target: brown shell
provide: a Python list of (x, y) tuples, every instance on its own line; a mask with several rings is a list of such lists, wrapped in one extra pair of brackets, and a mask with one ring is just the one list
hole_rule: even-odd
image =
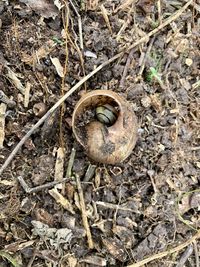
[[(96, 90), (85, 94), (78, 102), (75, 107), (72, 118), (72, 126), (73, 132), (77, 140), (85, 149), (88, 156), (92, 159), (97, 162), (109, 164), (115, 164), (124, 161), (131, 153), (135, 145), (137, 138), (137, 119), (132, 109), (130, 104), (122, 97), (116, 93), (112, 91), (108, 90)], [(105, 103), (114, 104), (118, 106), (119, 112), (118, 117), (115, 123), (111, 126), (107, 127), (98, 121), (91, 121), (85, 124), (83, 128), (79, 129), (78, 120), (83, 113), (87, 110), (91, 110), (100, 105), (105, 104)]]

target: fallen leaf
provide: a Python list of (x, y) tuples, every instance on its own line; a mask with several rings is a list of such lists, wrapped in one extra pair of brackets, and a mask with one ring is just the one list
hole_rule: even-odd
[(47, 0), (36, 0), (38, 1), (32, 0), (20, 0), (20, 2), (25, 4), (31, 8), (33, 10), (39, 15), (40, 15), (45, 18), (49, 18), (51, 17), (55, 19), (55, 18), (59, 13), (59, 11), (55, 5), (51, 2)]
[(42, 238), (48, 239), (51, 245), (55, 247), (57, 250), (60, 244), (65, 244), (69, 243), (72, 237), (72, 230), (71, 230), (67, 228), (55, 229), (57, 228), (51, 228), (46, 224), (43, 223), (39, 221), (34, 220), (31, 222), (34, 227), (33, 232), (34, 234), (39, 236)]
[(6, 67), (8, 71), (7, 76), (18, 90), (24, 95), (25, 91), (25, 87), (24, 87), (19, 79), (15, 73), (7, 66)]
[(53, 40), (49, 40), (44, 44), (36, 51), (34, 51), (32, 55), (30, 55), (23, 53), (22, 56), (21, 60), (27, 64), (29, 65), (33, 65), (33, 66), (41, 59), (46, 58), (53, 49), (55, 46), (55, 44)]
[(107, 238), (109, 239), (102, 239), (102, 241), (109, 253), (115, 258), (122, 262), (125, 262), (127, 259), (127, 254), (125, 249), (123, 245), (119, 240), (111, 238)]

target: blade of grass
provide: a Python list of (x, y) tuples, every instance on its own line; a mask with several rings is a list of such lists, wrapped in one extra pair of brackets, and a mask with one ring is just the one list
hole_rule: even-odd
[(14, 267), (23, 267), (19, 264), (18, 264), (16, 260), (8, 253), (4, 251), (0, 251), (0, 256), (7, 259)]

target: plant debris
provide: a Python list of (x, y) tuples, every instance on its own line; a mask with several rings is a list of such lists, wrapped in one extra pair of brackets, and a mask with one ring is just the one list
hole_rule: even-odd
[[(200, 246), (199, 183), (200, 164), (199, 129), (200, 118), (199, 25), (200, 2), (191, 0), (186, 1), (118, 0), (104, 1), (92, 0), (78, 1), (38, 0), (0, 1), (0, 174), (0, 266), (62, 266), (76, 267), (81, 266), (122, 266), (137, 267), (146, 265), (155, 267), (184, 266), (198, 266)], [(72, 132), (72, 115), (76, 104), (85, 93), (99, 89), (114, 91), (127, 100), (138, 119), (137, 143), (130, 155), (123, 163), (113, 165), (94, 163), (77, 142)], [(79, 122), (85, 124), (90, 115), (85, 112)]]

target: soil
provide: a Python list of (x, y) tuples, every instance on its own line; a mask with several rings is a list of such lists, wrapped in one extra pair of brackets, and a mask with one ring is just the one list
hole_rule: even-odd
[[(69, 1), (0, 1), (0, 109), (6, 108), (5, 114), (0, 114), (0, 139), (4, 138), (0, 154), (0, 163), (3, 164), (14, 148), (25, 134), (39, 119), (44, 113), (34, 112), (34, 104), (45, 103), (44, 110), (48, 110), (58, 99), (87, 74), (126, 47), (128, 51), (116, 61), (102, 69), (73, 94), (69, 96), (63, 105), (40, 127), (33, 133), (3, 173), (0, 182), (0, 267), (15, 266), (126, 266), (185, 242), (200, 228), (200, 146), (200, 80), (199, 19), (200, 2), (196, 1), (185, 10), (182, 15), (147, 41), (129, 51), (128, 46), (141, 38), (155, 28), (184, 5), (184, 1), (154, 1), (150, 0), (128, 1), (73, 1), (76, 11)], [(123, 162), (113, 166), (94, 162), (90, 160), (72, 133), (71, 117), (76, 103), (84, 93), (96, 89), (108, 89), (119, 93), (131, 103), (139, 124), (137, 144), (129, 157)], [(79, 194), (75, 177), (80, 177), (88, 222), (94, 246), (91, 250), (87, 242), (87, 233), (82, 218)], [(178, 266), (186, 249), (151, 262), (145, 266), (163, 267)], [(31, 193), (26, 192), (19, 182), (20, 176), (30, 188), (43, 185), (64, 177), (69, 177), (67, 182)], [(197, 239), (196, 248), (186, 258), (185, 266), (196, 266), (200, 248), (200, 244)], [(80, 14), (84, 49), (81, 49), (77, 10)], [(73, 160), (73, 155), (74, 148), (77, 151)]]

